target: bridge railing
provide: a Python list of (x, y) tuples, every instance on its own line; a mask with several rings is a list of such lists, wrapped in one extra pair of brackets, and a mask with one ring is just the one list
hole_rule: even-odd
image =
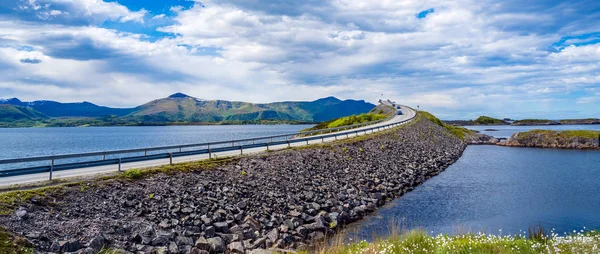
[(340, 136), (358, 135), (362, 133), (374, 132), (378, 130), (394, 127), (410, 121), (416, 116), (413, 116), (403, 121), (356, 130), (362, 127), (378, 124), (388, 121), (393, 117), (381, 120), (347, 126), (318, 130), (252, 138), (213, 142), (144, 148), (84, 153), (8, 159), (0, 160), (0, 165), (13, 165), (12, 168), (0, 170), (0, 177), (7, 177), (43, 173), (49, 173), (49, 180), (52, 180), (53, 172), (67, 170), (112, 165), (117, 165), (120, 172), (122, 164), (127, 163), (163, 159), (169, 159), (171, 165), (173, 162), (173, 158), (197, 155), (207, 155), (211, 159), (214, 153), (240, 150), (240, 155), (247, 149), (263, 147), (268, 148), (279, 145), (289, 145), (303, 142), (307, 144), (313, 140), (324, 140), (332, 137), (336, 139)]

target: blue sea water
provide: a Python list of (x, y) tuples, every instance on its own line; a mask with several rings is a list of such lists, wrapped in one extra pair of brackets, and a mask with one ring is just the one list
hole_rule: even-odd
[(121, 127), (80, 127), (48, 128), (18, 128), (0, 129), (0, 159), (80, 153), (143, 148), (151, 147), (201, 143), (269, 136), (283, 134), (294, 133), (305, 128), (311, 127), (311, 125), (222, 125), (218, 126), (167, 126)]
[(520, 148), (493, 146), (469, 146), (459, 160), (437, 176), (429, 180), (414, 190), (395, 200), (368, 217), (353, 228), (348, 238), (372, 240), (374, 235), (385, 236), (392, 224), (404, 229), (422, 229), (431, 234), (450, 234), (482, 232), (500, 234), (518, 234), (526, 232), (529, 227), (540, 225), (548, 231), (553, 229), (559, 234), (582, 230), (600, 229), (600, 163), (600, 151), (568, 150), (558, 150), (534, 148)]

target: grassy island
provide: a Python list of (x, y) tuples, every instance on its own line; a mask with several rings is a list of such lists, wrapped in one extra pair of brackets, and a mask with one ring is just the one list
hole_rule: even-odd
[(570, 130), (564, 131), (542, 130), (532, 130), (532, 131), (516, 133), (512, 135), (510, 139), (506, 143), (507, 146), (536, 147), (555, 148), (584, 149), (599, 149), (600, 131), (582, 130)]

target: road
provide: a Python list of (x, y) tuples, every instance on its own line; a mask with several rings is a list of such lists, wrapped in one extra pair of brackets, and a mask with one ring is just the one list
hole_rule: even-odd
[[(290, 147), (298, 147), (313, 144), (332, 142), (349, 138), (366, 135), (374, 132), (381, 131), (386, 129), (375, 130), (364, 132), (364, 130), (376, 127), (381, 127), (396, 123), (399, 123), (415, 116), (416, 112), (412, 109), (405, 106), (400, 106), (404, 115), (396, 115), (387, 121), (376, 124), (339, 132), (337, 137), (331, 137), (304, 142), (292, 143)], [(59, 171), (53, 172), (53, 179), (69, 178), (80, 177), (117, 172), (119, 168), (117, 165), (109, 165), (107, 166), (102, 166), (69, 170)], [(7, 187), (13, 185), (18, 185), (29, 184), (46, 181), (50, 178), (48, 173), (40, 173), (38, 174), (33, 174), (0, 178), (0, 187)], [(120, 166), (122, 171), (135, 168), (144, 168), (171, 164), (169, 159), (159, 159), (129, 163), (125, 163)], [(204, 160), (209, 158), (208, 154), (190, 156), (173, 158), (173, 163), (177, 163)], [(241, 155), (238, 149), (237, 151), (232, 151), (213, 153), (212, 156), (218, 158)], [(254, 154), (264, 152), (268, 149), (265, 147), (257, 147), (259, 148), (244, 149), (242, 154)], [(288, 148), (287, 144), (281, 145), (269, 146), (268, 150), (279, 150)], [(328, 133), (326, 134), (312, 136), (317, 137), (332, 134)]]

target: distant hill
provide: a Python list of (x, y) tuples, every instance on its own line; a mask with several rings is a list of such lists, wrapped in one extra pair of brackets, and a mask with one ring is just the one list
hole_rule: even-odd
[(110, 115), (123, 116), (133, 111), (133, 109), (112, 108), (100, 106), (88, 102), (72, 103), (63, 103), (43, 100), (30, 102), (23, 102), (16, 98), (0, 101), (0, 104), (7, 104), (24, 107), (29, 107), (46, 115), (52, 117), (96, 117)]
[[(258, 123), (281, 122), (295, 123), (304, 122), (322, 122), (341, 117), (369, 112), (376, 105), (360, 100), (340, 100), (334, 97), (328, 97), (309, 102), (280, 102), (261, 104), (221, 100), (203, 100), (180, 93), (176, 93), (166, 98), (158, 99), (134, 108), (112, 108), (100, 106), (88, 102), (76, 103), (63, 103), (51, 101), (45, 101), (23, 102), (16, 98), (5, 100), (0, 100), (0, 105), (27, 109), (38, 113), (40, 117), (24, 118), (19, 119), (44, 122), (31, 125), (56, 126), (89, 125), (149, 125), (223, 123)], [(6, 117), (2, 126), (6, 126), (13, 118)]]
[(179, 93), (165, 98), (152, 101), (136, 108), (129, 114), (125, 116), (141, 120), (145, 122), (205, 122), (238, 121), (281, 120), (290, 120), (309, 122), (322, 122), (348, 115), (364, 113), (376, 106), (363, 101), (348, 100), (342, 101), (334, 97), (325, 98), (310, 102), (279, 102), (264, 104), (256, 104), (245, 102), (218, 100), (202, 100)]

